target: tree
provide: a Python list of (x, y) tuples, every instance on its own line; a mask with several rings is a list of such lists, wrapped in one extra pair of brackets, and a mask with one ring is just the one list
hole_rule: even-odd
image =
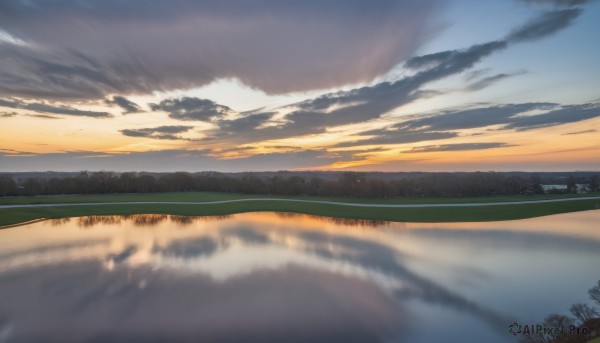
[(600, 186), (599, 182), (599, 178), (598, 175), (592, 175), (594, 176), (590, 177), (589, 184), (590, 190), (593, 191), (598, 191)]
[(571, 306), (570, 311), (581, 323), (583, 326), (589, 321), (600, 316), (596, 309), (585, 304), (578, 303)]
[(536, 194), (542, 194), (545, 192), (544, 191), (541, 185), (541, 179), (539, 175), (537, 174), (533, 174), (530, 178), (530, 183), (531, 191), (532, 191)]
[(125, 193), (131, 193), (138, 192), (139, 187), (138, 182), (138, 178), (137, 173), (131, 172), (122, 173), (119, 177), (118, 184), (118, 191)]
[[(596, 309), (586, 304), (574, 304), (570, 310), (571, 314), (576, 318), (571, 318), (567, 316), (555, 314), (546, 317), (543, 324), (547, 327), (569, 328), (572, 325), (578, 328), (585, 328), (588, 334), (586, 336), (578, 335), (568, 335), (566, 331), (558, 334), (544, 332), (543, 334), (529, 335), (523, 335), (520, 340), (521, 342), (532, 343), (536, 343), (549, 342), (547, 343), (584, 342), (593, 341), (593, 339), (600, 336), (600, 315)], [(591, 299), (600, 304), (600, 279), (596, 285), (588, 291)]]
[(600, 305), (600, 280), (599, 280), (596, 285), (589, 290), (588, 293), (591, 299), (599, 305)]
[(25, 195), (37, 195), (41, 194), (42, 188), (41, 183), (38, 179), (32, 178), (27, 178), (23, 184), (23, 190)]
[(15, 182), (12, 177), (13, 176), (7, 175), (0, 175), (0, 196), (6, 196), (17, 195), (17, 186)]
[(304, 195), (305, 193), (305, 180), (298, 176), (293, 176), (289, 178), (288, 178), (285, 183), (286, 185), (285, 190), (286, 188), (286, 194), (293, 195)]
[(362, 195), (362, 189), (366, 187), (366, 178), (364, 173), (354, 172), (344, 172), (340, 177), (338, 181), (339, 184), (344, 196), (354, 196), (354, 197)]
[(312, 173), (292, 174), (288, 172), (279, 172), (271, 176), (259, 173), (227, 174), (212, 172), (193, 174), (187, 172), (165, 173), (158, 178), (154, 174), (129, 172), (117, 173), (108, 171), (92, 172), (83, 171), (76, 175), (50, 178), (38, 177), (30, 178), (17, 187), (20, 183), (8, 175), (4, 175), (0, 181), (0, 196), (14, 195), (63, 194), (84, 194), (207, 191), (250, 194), (303, 195), (342, 197), (375, 198), (405, 196), (471, 196), (523, 194), (527, 190), (535, 189), (537, 193), (542, 193), (539, 175), (533, 175), (528, 179), (509, 174), (490, 172), (464, 173), (411, 173), (407, 176), (392, 179), (386, 174), (368, 174), (360, 172), (348, 172), (340, 173), (338, 178), (321, 178)]
[(138, 181), (138, 186), (136, 190), (138, 192), (146, 193), (153, 192), (157, 192), (160, 190), (158, 186), (156, 178), (151, 175), (147, 174), (144, 174), (139, 176)]
[(567, 180), (567, 192), (570, 193), (577, 193), (577, 186), (575, 180), (572, 176), (569, 176)]

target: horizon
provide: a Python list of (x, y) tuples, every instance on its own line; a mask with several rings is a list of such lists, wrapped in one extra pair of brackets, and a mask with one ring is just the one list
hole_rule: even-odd
[(431, 173), (432, 174), (455, 173), (494, 173), (505, 174), (516, 173), (535, 174), (539, 173), (544, 174), (593, 173), (600, 173), (600, 170), (569, 170), (547, 171), (537, 171), (515, 170), (504, 171), (490, 170), (466, 171), (455, 170), (437, 171), (425, 171), (421, 170), (407, 171), (382, 171), (372, 170), (374, 171), (352, 170), (347, 169), (339, 170), (275, 170), (253, 171), (233, 171), (227, 172), (212, 170), (208, 170), (188, 171), (184, 170), (164, 171), (149, 171), (145, 170), (131, 171), (99, 170), (84, 170), (59, 171), (55, 170), (29, 171), (0, 171), (0, 174), (17, 174), (40, 173), (58, 173), (62, 174), (77, 173), (95, 173), (99, 172), (120, 173), (144, 173), (157, 174), (188, 173), (192, 174), (203, 173), (238, 174), (248, 173), (250, 174), (254, 173), (258, 174), (263, 173), (331, 173), (355, 173), (372, 174), (376, 173), (391, 174)]
[(600, 45), (593, 44), (600, 29), (600, 2), (591, 0), (510, 0), (481, 3), (459, 0), (418, 0), (367, 2), (355, 0), (284, 2), (265, 0), (220, 2), (179, 0), (154, 2), (149, 7), (133, 1), (8, 0), (0, 3), (0, 141), (0, 173), (104, 171), (127, 172), (273, 172), (277, 171), (444, 172), (600, 172), (600, 94), (598, 90)]

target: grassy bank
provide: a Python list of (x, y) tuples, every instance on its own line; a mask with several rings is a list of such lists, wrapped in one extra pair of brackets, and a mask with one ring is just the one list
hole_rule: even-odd
[[(600, 199), (550, 203), (505, 205), (501, 206), (412, 208), (395, 208), (351, 207), (341, 205), (270, 201), (200, 205), (188, 204), (129, 204), (121, 205), (69, 206), (0, 209), (0, 226), (8, 225), (43, 218), (56, 218), (93, 215), (160, 214), (188, 215), (192, 216), (221, 215), (257, 211), (269, 211), (290, 212), (344, 218), (383, 220), (413, 222), (445, 222), (490, 221), (520, 219), (562, 213), (596, 209), (600, 208)], [(256, 196), (216, 193), (164, 193), (160, 194), (138, 194), (83, 196), (37, 197), (0, 198), (0, 204), (22, 204), (99, 202), (162, 201), (212, 201), (249, 198), (256, 198)], [(351, 202), (391, 203), (455, 203), (513, 201), (554, 199), (558, 196), (541, 196), (537, 197), (450, 198), (408, 198), (379, 200), (349, 199), (326, 199)], [(322, 198), (296, 197), (295, 199), (326, 200)]]
[(542, 195), (522, 196), (465, 197), (404, 197), (381, 199), (337, 198), (298, 196), (257, 195), (226, 193), (201, 192), (179, 192), (175, 193), (146, 193), (124, 194), (80, 195), (54, 196), (31, 196), (9, 197), (0, 197), (0, 205), (27, 204), (51, 204), (74, 203), (129, 202), (156, 201), (167, 202), (195, 202), (228, 200), (252, 198), (271, 198), (313, 200), (325, 200), (355, 203), (409, 204), (464, 203), (474, 203), (539, 200), (595, 196), (600, 196), (599, 192), (583, 194)]

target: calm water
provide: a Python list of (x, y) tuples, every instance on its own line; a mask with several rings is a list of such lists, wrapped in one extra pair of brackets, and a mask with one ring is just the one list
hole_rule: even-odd
[(550, 313), (567, 313), (571, 303), (587, 301), (587, 291), (600, 277), (600, 210), (525, 220), (488, 223), (424, 224), (354, 221), (275, 213), (252, 213), (221, 217), (197, 218), (154, 215), (86, 217), (45, 221), (0, 231), (0, 342), (141, 341), (250, 342), (513, 342), (507, 326), (514, 321), (537, 323)]

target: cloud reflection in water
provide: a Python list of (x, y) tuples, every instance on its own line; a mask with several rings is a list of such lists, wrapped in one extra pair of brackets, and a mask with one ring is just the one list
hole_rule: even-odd
[[(523, 231), (462, 227), (446, 228), (448, 224), (427, 225), (341, 220), (290, 214), (253, 213), (213, 218), (152, 215), (87, 217), (42, 222), (0, 231), (0, 292), (3, 296), (0, 314), (15, 341), (45, 340), (144, 341), (262, 342), (267, 341), (306, 342), (374, 342), (419, 341), (419, 335), (428, 330), (427, 313), (418, 310), (423, 307), (442, 308), (473, 324), (487, 326), (487, 341), (506, 341), (505, 324), (519, 317), (519, 312), (497, 310), (499, 299), (482, 300), (476, 287), (488, 287), (505, 277), (495, 265), (483, 268), (467, 260), (454, 261), (435, 255), (445, 249), (471, 247), (472, 253), (499, 254), (510, 252), (513, 242), (518, 248), (531, 247), (530, 254), (557, 249), (600, 257), (600, 239), (529, 229)], [(477, 276), (470, 289), (457, 288), (444, 274), (432, 273), (438, 267), (463, 280)], [(478, 252), (477, 247), (485, 248), (487, 252)]]

